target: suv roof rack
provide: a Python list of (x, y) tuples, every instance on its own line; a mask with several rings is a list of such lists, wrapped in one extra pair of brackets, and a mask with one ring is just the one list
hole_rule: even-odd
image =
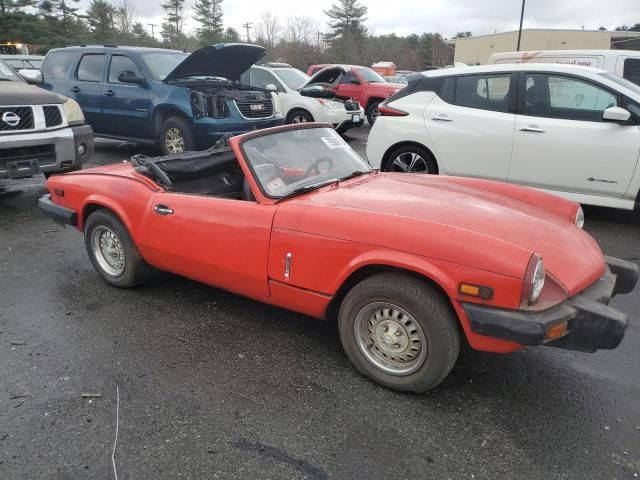
[(79, 44), (77, 45), (64, 45), (64, 48), (77, 47), (101, 47), (114, 48), (118, 48), (118, 45), (112, 44)]

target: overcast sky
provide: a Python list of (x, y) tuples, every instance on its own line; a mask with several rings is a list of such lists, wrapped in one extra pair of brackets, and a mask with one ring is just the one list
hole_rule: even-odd
[[(399, 35), (427, 32), (440, 32), (449, 37), (460, 31), (470, 31), (475, 35), (512, 30), (518, 27), (521, 4), (519, 0), (360, 0), (369, 9), (367, 27), (376, 34), (395, 33)], [(596, 29), (601, 26), (612, 29), (619, 25), (640, 23), (640, 0), (528, 0), (525, 11), (524, 28), (575, 28)], [(322, 12), (331, 6), (331, 0), (325, 2), (298, 0), (223, 0), (224, 27), (232, 26), (243, 33), (242, 24), (247, 21), (257, 23), (261, 11), (269, 9), (283, 21), (290, 15), (302, 15), (314, 18), (320, 31), (326, 31), (327, 18)], [(128, 0), (133, 4), (140, 21), (144, 23), (161, 23), (163, 12), (161, 6), (162, 0)], [(191, 19), (186, 25), (188, 30), (196, 27)], [(186, 0), (188, 11), (195, 0)], [(87, 6), (90, 0), (82, 0), (83, 7)], [(115, 4), (122, 0), (110, 0)], [(186, 16), (192, 17), (190, 10)]]

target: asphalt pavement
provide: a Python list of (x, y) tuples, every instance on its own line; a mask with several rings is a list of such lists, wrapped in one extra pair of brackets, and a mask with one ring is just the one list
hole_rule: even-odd
[[(118, 290), (103, 283), (89, 263), (79, 231), (58, 226), (40, 213), (35, 202), (45, 191), (42, 177), (10, 183), (19, 193), (0, 199), (0, 479), (114, 479), (114, 462), (118, 479), (624, 479), (640, 476), (640, 290), (614, 299), (612, 305), (632, 315), (624, 343), (616, 350), (585, 354), (541, 347), (506, 356), (464, 351), (450, 376), (436, 390), (420, 395), (398, 394), (370, 382), (353, 370), (341, 348), (335, 325), (265, 305), (163, 272), (136, 290)], [(604, 252), (640, 263), (640, 215), (601, 208), (585, 208), (587, 230), (599, 241)], [(100, 141), (91, 165), (119, 162), (138, 150), (135, 146)], [(368, 128), (350, 134), (349, 142), (362, 153)]]

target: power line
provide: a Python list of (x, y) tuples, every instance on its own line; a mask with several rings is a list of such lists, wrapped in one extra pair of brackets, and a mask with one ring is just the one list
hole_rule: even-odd
[(242, 27), (246, 29), (246, 33), (247, 43), (250, 43), (250, 36), (249, 31), (252, 27), (252, 23), (251, 22), (247, 22), (243, 24)]
[(155, 36), (154, 27), (159, 25), (157, 24), (149, 23), (146, 25), (151, 26), (152, 36), (152, 37), (155, 41)]

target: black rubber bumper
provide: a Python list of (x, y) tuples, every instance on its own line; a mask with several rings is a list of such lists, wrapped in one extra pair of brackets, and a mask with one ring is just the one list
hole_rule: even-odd
[[(608, 306), (609, 299), (619, 293), (628, 293), (634, 288), (638, 280), (638, 267), (634, 264), (617, 258), (607, 257), (607, 270), (601, 278), (587, 289), (562, 303), (545, 311), (507, 310), (467, 303), (463, 307), (469, 319), (472, 331), (479, 334), (512, 341), (525, 345), (545, 345), (587, 352), (593, 352), (599, 349), (612, 349), (618, 346), (624, 336), (628, 320), (627, 315)], [(567, 332), (564, 336), (550, 341), (546, 339), (548, 329), (567, 321)]]
[(74, 210), (57, 204), (52, 201), (49, 194), (39, 197), (38, 206), (43, 213), (59, 223), (66, 225), (77, 226), (77, 212)]
[(78, 167), (88, 161), (93, 156), (94, 150), (94, 135), (91, 126), (86, 125), (71, 126), (74, 135), (75, 149), (75, 166)]

